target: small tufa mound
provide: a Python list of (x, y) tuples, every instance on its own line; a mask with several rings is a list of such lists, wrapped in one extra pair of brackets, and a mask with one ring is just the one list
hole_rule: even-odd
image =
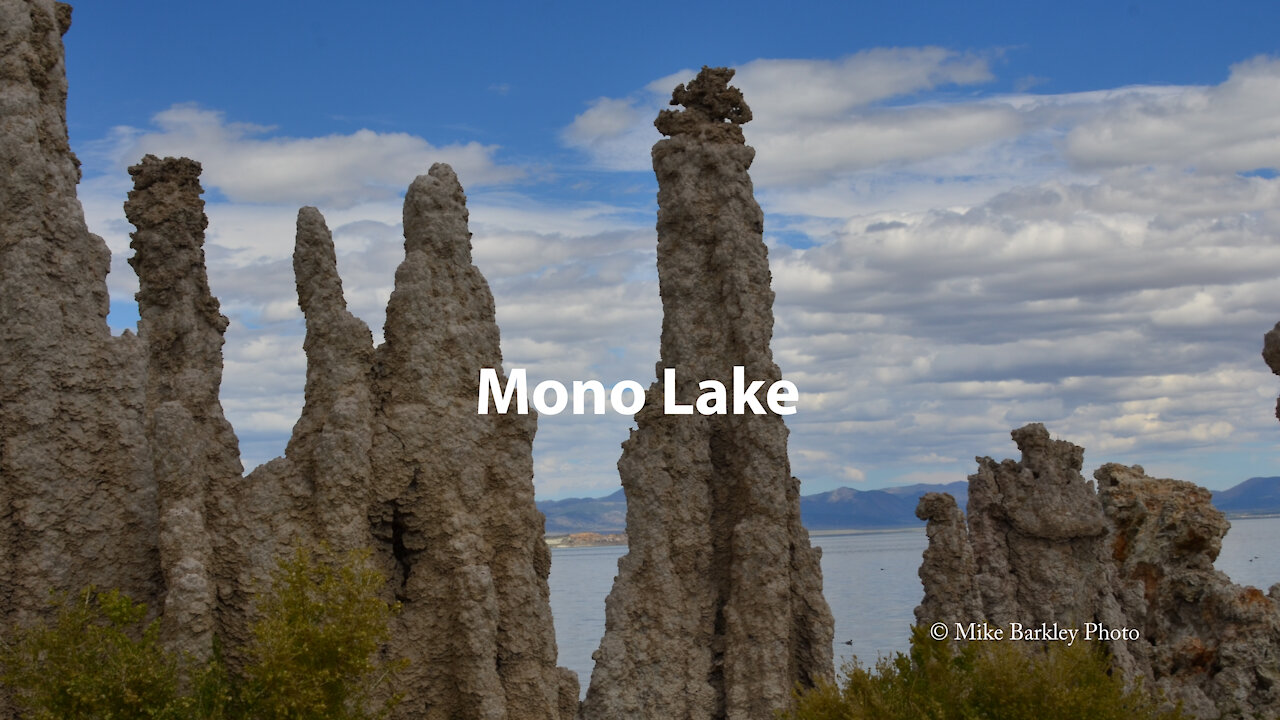
[(1141, 467), (1106, 464), (1094, 472), (1098, 490), (1081, 476), (1083, 448), (1051, 438), (1042, 425), (1032, 424), (1011, 433), (1024, 455), (1020, 461), (979, 458), (979, 472), (971, 476), (967, 519), (948, 495), (928, 494), (921, 499), (916, 515), (928, 521), (929, 544), (919, 571), (926, 594), (916, 613), (918, 625), (984, 623), (1008, 629), (1013, 622), (1034, 628), (1046, 623), (1074, 629), (1093, 623), (1137, 632), (1108, 642), (1113, 663), (1128, 679), (1142, 677), (1146, 687), (1163, 693), (1196, 718), (1278, 717), (1280, 702), (1274, 689), (1280, 685), (1280, 584), (1266, 594), (1255, 588), (1238, 586), (1212, 567), (1230, 523), (1212, 505), (1210, 492), (1189, 482), (1148, 477)]

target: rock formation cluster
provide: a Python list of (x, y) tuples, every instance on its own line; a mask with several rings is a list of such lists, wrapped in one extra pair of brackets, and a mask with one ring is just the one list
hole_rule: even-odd
[(401, 717), (431, 719), (566, 719), (574, 716), (578, 695), (577, 675), (558, 666), (547, 584), (551, 556), (543, 540), (543, 518), (534, 505), (532, 450), (536, 415), (475, 413), (476, 380), (481, 367), (502, 367), (493, 299), (486, 282), (472, 262), (465, 195), (451, 167), (438, 163), (411, 184), (404, 202), (405, 253), (388, 307), (383, 344), (374, 348), (368, 327), (346, 309), (331, 235), (315, 207), (300, 210), (294, 260), (300, 305), (306, 318), (308, 367), (304, 409), (284, 455), (217, 493), (220, 507), (242, 509), (212, 531), (223, 564), (219, 594), (228, 598), (219, 634), (247, 641), (250, 592), (262, 568), (299, 541), (343, 550), (371, 546), (389, 581), (389, 593), (403, 608), (394, 621), (390, 654), (411, 659), (397, 683), (405, 698), (397, 711)]
[[(535, 415), (475, 413), (477, 371), (502, 363), (492, 294), (472, 260), (465, 195), (452, 169), (439, 163), (411, 184), (404, 202), (405, 259), (397, 270), (381, 346), (346, 306), (332, 238), (318, 209), (299, 211), (293, 269), (306, 325), (306, 403), (284, 455), (244, 476), (235, 435), (219, 406), (224, 318), (206, 280), (199, 163), (148, 156), (130, 169), (135, 184), (126, 204), (138, 281), (139, 332), (113, 336), (107, 325), (109, 250), (87, 227), (75, 191), (80, 169), (67, 140), (62, 36), (71, 25), (70, 6), (48, 0), (0, 0), (0, 524), (0, 615), (23, 624), (45, 613), (49, 590), (74, 591), (88, 585), (118, 588), (158, 611), (168, 645), (199, 657), (220, 637), (234, 665), (248, 640), (253, 598), (279, 557), (300, 546), (368, 549), (388, 578), (385, 598), (402, 603), (388, 653), (409, 659), (398, 717), (446, 720), (611, 720), (629, 718), (756, 720), (786, 705), (794, 688), (831, 677), (833, 622), (821, 591), (820, 557), (800, 523), (797, 480), (789, 472), (786, 426), (777, 414), (662, 414), (665, 386), (654, 383), (620, 460), (630, 545), (606, 604), (606, 629), (586, 699), (579, 708), (577, 678), (557, 664), (547, 585), (550, 559), (532, 486)], [(967, 517), (949, 495), (925, 495), (916, 512), (929, 523), (918, 622), (1080, 625), (1089, 621), (1139, 633), (1110, 643), (1117, 666), (1204, 718), (1280, 717), (1280, 583), (1266, 592), (1233, 584), (1212, 566), (1229, 525), (1202, 488), (1112, 463), (1095, 471), (1096, 487), (1081, 476), (1083, 450), (1031, 424), (1013, 432), (1022, 461), (981, 459), (970, 483)], [(770, 349), (773, 302), (763, 224), (747, 172), (754, 156), (740, 128), (752, 115), (726, 68), (703, 69), (654, 123), (667, 137), (652, 149), (658, 184), (658, 269), (664, 314), (658, 375), (675, 368), (677, 401), (692, 405), (701, 379), (731, 385), (735, 365), (766, 385), (781, 378)], [(1280, 375), (1279, 325), (1266, 336), (1263, 358)], [(0, 695), (0, 717), (13, 714)]]
[[(223, 338), (228, 323), (208, 285), (203, 247), (206, 222), (197, 161), (149, 156), (129, 169), (135, 185), (125, 204), (138, 280), (138, 332), (114, 337), (106, 325), (109, 254), (102, 239), (88, 232), (75, 192), (80, 170), (67, 140), (62, 35), (70, 27), (70, 7), (50, 0), (0, 0), (0, 109), (0, 438), (0, 614), (21, 624), (46, 613), (49, 590), (75, 591), (87, 585), (119, 588), (161, 616), (163, 642), (184, 654), (208, 655), (219, 638), (232, 666), (242, 661), (254, 615), (253, 601), (279, 559), (299, 547), (367, 548), (388, 579), (384, 596), (401, 604), (386, 653), (411, 660), (398, 685), (397, 717), (445, 720), (569, 720), (579, 712), (577, 677), (557, 665), (547, 580), (551, 560), (532, 486), (535, 415), (475, 413), (478, 370), (503, 363), (492, 295), (472, 259), (465, 194), (452, 169), (439, 163), (411, 184), (404, 202), (405, 257), (396, 273), (381, 346), (346, 306), (333, 240), (318, 209), (299, 211), (293, 269), (306, 326), (306, 402), (284, 455), (244, 476), (235, 435), (219, 404)], [(800, 524), (797, 481), (789, 475), (786, 427), (778, 415), (664, 416), (661, 384), (655, 384), (619, 465), (628, 495), (631, 548), (607, 605), (608, 625), (583, 718), (762, 718), (786, 704), (794, 687), (831, 676), (832, 617), (822, 596), (819, 557)], [(746, 171), (754, 157), (740, 130), (751, 114), (725, 69), (703, 70), (656, 123), (669, 138), (653, 149), (660, 190), (658, 265), (665, 313), (661, 363), (686, 379), (674, 393), (689, 404), (700, 378), (730, 382), (735, 364), (765, 383), (781, 378), (770, 352), (773, 298), (758, 206)], [(0, 696), (0, 718), (13, 714)]]
[(492, 293), (472, 261), (465, 195), (451, 168), (438, 164), (412, 184), (404, 201), (405, 252), (387, 314), (384, 343), (375, 349), (368, 328), (346, 310), (332, 239), (317, 209), (300, 210), (294, 263), (299, 299), (307, 322), (305, 407), (284, 455), (244, 477), (236, 438), (219, 405), (225, 319), (207, 284), (203, 251), (205, 218), (196, 161), (148, 156), (129, 170), (135, 183), (124, 209), (134, 227), (131, 264), (139, 276), (139, 333), (113, 337), (106, 324), (108, 249), (87, 230), (75, 192), (80, 172), (67, 140), (62, 35), (70, 27), (70, 7), (47, 0), (0, 0), (0, 137), (0, 379), (0, 564), (0, 611), (8, 621), (26, 623), (46, 611), (50, 589), (76, 591), (89, 584), (118, 588), (161, 612), (164, 642), (197, 656), (211, 652), (214, 636), (221, 637), (233, 665), (248, 639), (253, 599), (279, 558), (295, 547), (368, 548), (389, 578), (387, 599), (401, 602), (388, 653), (412, 661), (400, 685), (398, 716), (408, 718), (569, 720), (577, 710), (578, 678), (557, 665), (547, 583), (550, 559), (532, 486), (534, 415), (475, 414), (478, 368), (502, 366)]
[[(765, 719), (787, 704), (793, 688), (831, 676), (833, 623), (821, 590), (820, 557), (799, 521), (798, 481), (789, 474), (786, 427), (779, 415), (664, 415), (662, 381), (653, 384), (618, 464), (627, 504), (628, 554), (620, 559), (618, 575), (606, 603), (606, 630), (580, 716), (585, 720), (644, 718)], [(773, 301), (761, 211), (754, 199), (748, 171), (755, 152), (745, 144), (740, 125), (752, 117), (739, 91), (728, 85), (733, 70), (704, 68), (694, 81), (676, 88), (671, 103), (685, 109), (662, 111), (655, 124), (667, 136), (653, 147), (653, 163), (658, 182), (658, 271), (664, 316), (657, 376), (670, 367), (683, 382), (674, 390), (678, 402), (691, 405), (698, 394), (697, 381), (711, 379), (730, 385), (734, 365), (744, 366), (747, 379), (771, 382), (781, 378), (770, 349)]]
[(1131, 679), (1139, 678), (1198, 718), (1256, 718), (1280, 716), (1280, 583), (1267, 592), (1234, 584), (1213, 566), (1230, 523), (1210, 504), (1210, 492), (1191, 483), (1147, 477), (1142, 467), (1106, 464), (1093, 473), (1098, 487), (1082, 478), (1083, 448), (1051, 437), (1042, 425), (1030, 424), (1011, 433), (1022, 454), (1021, 461), (978, 458), (979, 471), (971, 476), (967, 520), (949, 494), (927, 494), (921, 499), (916, 514), (928, 522), (929, 543), (920, 572), (926, 594), (915, 615), (919, 624), (988, 622), (1005, 628), (1015, 621), (1036, 629), (1044, 623), (1076, 628), (1090, 622), (1137, 630), (1138, 638), (1112, 640), (1110, 647), (1116, 665)]

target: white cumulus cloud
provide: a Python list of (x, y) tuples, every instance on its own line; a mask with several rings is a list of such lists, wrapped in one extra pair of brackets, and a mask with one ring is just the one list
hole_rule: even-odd
[(120, 163), (134, 162), (144, 154), (186, 156), (202, 162), (204, 185), (217, 189), (233, 202), (277, 204), (346, 206), (397, 197), (417, 175), (425, 173), (434, 162), (449, 162), (468, 187), (512, 181), (524, 175), (520, 168), (500, 164), (494, 158), (497, 148), (473, 142), (436, 146), (420, 137), (406, 133), (381, 133), (363, 129), (353, 133), (311, 137), (283, 137), (273, 135), (270, 127), (228, 120), (221, 112), (192, 105), (176, 105), (154, 115), (152, 129), (116, 127), (109, 151)]
[(1206, 172), (1234, 172), (1280, 168), (1280, 59), (1260, 57), (1232, 66), (1228, 80), (1213, 87), (1183, 87), (1175, 91), (1133, 92), (1107, 107), (1097, 117), (1072, 129), (1066, 139), (1066, 155), (1073, 161), (1087, 167), (1098, 168), (1139, 165), (1171, 165)]

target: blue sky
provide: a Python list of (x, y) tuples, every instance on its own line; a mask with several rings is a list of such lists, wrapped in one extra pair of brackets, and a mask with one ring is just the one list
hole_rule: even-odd
[[(210, 282), (230, 318), (223, 399), (249, 468), (280, 453), (300, 407), (305, 367), (289, 258), (297, 207), (317, 204), (333, 227), (349, 304), (376, 332), (400, 255), (399, 200), (411, 179), (438, 160), (453, 163), (469, 193), (476, 260), (494, 290), (507, 367), (528, 367), (531, 379), (652, 380), (660, 315), (653, 264), (652, 117), (701, 64), (732, 64), (756, 118), (744, 130), (758, 153), (753, 175), (766, 220), (777, 299), (776, 359), (804, 398), (790, 425), (793, 470), (807, 491), (963, 479), (976, 455), (1013, 456), (1007, 430), (1033, 420), (1086, 448), (1086, 472), (1107, 461), (1143, 464), (1149, 472), (1224, 488), (1252, 475), (1280, 475), (1273, 407), (1280, 384), (1260, 361), (1261, 334), (1280, 318), (1280, 179), (1280, 5), (1262, 3), (836, 3), (780, 9), (773, 3), (519, 4), (147, 2), (78, 5), (68, 43), (69, 129), (86, 174), (80, 192), (88, 221), (113, 249), (113, 326), (129, 326), (136, 281), (126, 263), (129, 228), (119, 207), (130, 185), (124, 168), (146, 152), (189, 155), (205, 164)], [(534, 448), (539, 497), (606, 494), (617, 487), (616, 459), (631, 418), (543, 417)]]

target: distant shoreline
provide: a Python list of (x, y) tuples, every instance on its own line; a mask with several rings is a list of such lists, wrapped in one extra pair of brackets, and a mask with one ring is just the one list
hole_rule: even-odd
[(548, 546), (554, 549), (623, 546), (627, 546), (627, 536), (625, 532), (615, 533), (581, 532), (567, 534), (545, 535), (544, 540)]
[(912, 526), (881, 528), (858, 528), (842, 529), (810, 530), (808, 534), (812, 537), (825, 537), (868, 534), (900, 533), (905, 532), (923, 532), (927, 526), (922, 522), (917, 526)]
[[(544, 536), (545, 543), (553, 549), (567, 549), (621, 546), (627, 546), (626, 533), (610, 533), (583, 532), (579, 533), (561, 533)], [(926, 527), (922, 524), (916, 527), (832, 529), (809, 531), (810, 537), (830, 537), (854, 535), (912, 532), (922, 532)]]
[[(545, 543), (553, 549), (566, 549), (623, 546), (627, 545), (625, 532), (609, 533), (582, 532), (578, 533), (560, 533), (544, 536)], [(815, 538), (873, 534), (902, 533), (916, 533), (925, 531), (926, 525), (922, 522), (917, 526), (878, 528), (858, 528), (810, 530), (808, 535)], [(1257, 514), (1225, 513), (1228, 520), (1258, 519), (1280, 518), (1280, 513), (1261, 513)]]

